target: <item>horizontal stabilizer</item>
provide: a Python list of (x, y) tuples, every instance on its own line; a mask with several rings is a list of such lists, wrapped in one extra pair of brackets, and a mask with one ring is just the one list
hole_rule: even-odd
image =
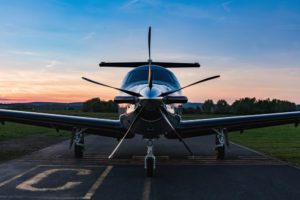
[[(98, 65), (101, 67), (128, 67), (135, 68), (144, 65), (148, 65), (148, 62), (102, 62)], [(200, 64), (198, 63), (180, 63), (162, 62), (151, 62), (152, 65), (156, 65), (167, 68), (196, 68), (200, 67)]]

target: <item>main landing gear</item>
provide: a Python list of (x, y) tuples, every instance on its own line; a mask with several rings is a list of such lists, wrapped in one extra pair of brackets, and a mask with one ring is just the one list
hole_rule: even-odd
[(227, 135), (226, 129), (213, 129), (216, 133), (215, 143), (216, 143), (215, 149), (217, 157), (217, 159), (224, 159), (225, 157), (225, 145), (229, 143), (227, 143), (226, 133)]
[(83, 157), (84, 147), (84, 131), (87, 129), (77, 128), (73, 130), (74, 149), (74, 154), (75, 158), (81, 158)]
[(156, 163), (156, 159), (153, 153), (153, 140), (151, 139), (147, 139), (147, 156), (146, 154), (144, 164), (146, 171), (147, 178), (148, 177), (152, 177), (153, 175)]

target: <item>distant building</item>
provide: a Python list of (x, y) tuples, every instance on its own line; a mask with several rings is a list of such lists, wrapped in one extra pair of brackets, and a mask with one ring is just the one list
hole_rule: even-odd
[(200, 109), (202, 112), (202, 103), (189, 102), (187, 103), (182, 105), (182, 108), (187, 109), (198, 109), (196, 110)]

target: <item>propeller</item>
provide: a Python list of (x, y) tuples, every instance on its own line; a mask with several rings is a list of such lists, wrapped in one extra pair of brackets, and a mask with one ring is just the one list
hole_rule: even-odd
[(123, 92), (132, 96), (140, 97), (141, 95), (138, 93), (131, 91), (119, 88), (118, 88), (104, 84), (90, 79), (83, 77), (82, 78), (82, 79), (92, 83), (100, 85), (106, 87), (110, 88)]
[(221, 75), (217, 75), (215, 76), (214, 76), (204, 79), (201, 80), (188, 85), (175, 90), (171, 90), (161, 94), (160, 96), (163, 97), (179, 91), (191, 86), (207, 81), (217, 78), (221, 77), (219, 76)]

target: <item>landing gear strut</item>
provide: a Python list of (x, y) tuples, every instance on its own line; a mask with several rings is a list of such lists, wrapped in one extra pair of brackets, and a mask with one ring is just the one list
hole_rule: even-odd
[(84, 133), (85, 129), (77, 129), (75, 130), (74, 141), (74, 154), (75, 158), (81, 158), (83, 157), (84, 147)]
[(152, 177), (153, 175), (153, 174), (155, 167), (156, 163), (156, 159), (153, 153), (153, 141), (152, 139), (148, 139), (147, 142), (147, 155), (145, 156), (145, 160), (144, 164), (146, 171), (147, 177)]
[(216, 132), (216, 136), (215, 140), (216, 144), (215, 149), (217, 155), (217, 159), (224, 159), (225, 157), (225, 150), (226, 138), (225, 134), (227, 134), (226, 131), (226, 129), (221, 129), (222, 128), (218, 129), (212, 129)]

